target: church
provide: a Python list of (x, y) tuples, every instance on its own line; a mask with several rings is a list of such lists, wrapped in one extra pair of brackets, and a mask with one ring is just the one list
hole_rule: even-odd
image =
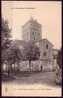
[(43, 67), (47, 69), (48, 68), (53, 68), (54, 64), (54, 60), (53, 55), (54, 51), (53, 47), (54, 45), (47, 39), (43, 39), (42, 36), (42, 28), (41, 24), (38, 23), (37, 20), (36, 20), (31, 17), (30, 20), (25, 23), (22, 27), (22, 38), (23, 40), (16, 41), (18, 40), (15, 41), (18, 45), (20, 48), (24, 48), (23, 47), (27, 42), (31, 41), (32, 43), (32, 41), (39, 47), (40, 53), (40, 57), (39, 59), (40, 63), (39, 61), (40, 64), (37, 63), (40, 68)]
[(23, 40), (27, 42), (28, 41), (34, 41), (37, 46), (38, 44), (38, 46), (40, 50), (40, 59), (42, 63), (42, 66), (48, 66), (53, 65), (53, 44), (49, 41), (47, 40), (49, 39), (42, 39), (42, 28), (41, 24), (38, 23), (36, 19), (35, 21), (31, 16), (31, 19), (22, 26), (22, 36)]

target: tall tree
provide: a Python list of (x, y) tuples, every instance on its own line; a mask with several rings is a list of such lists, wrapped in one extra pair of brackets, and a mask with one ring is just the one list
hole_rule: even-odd
[(10, 47), (8, 54), (8, 59), (7, 59), (10, 65), (15, 64), (15, 62), (18, 66), (18, 69), (20, 69), (19, 66), (21, 59), (22, 61), (23, 56), (21, 50), (19, 49), (20, 48), (15, 45), (14, 45)]
[(63, 49), (59, 50), (57, 57), (57, 63), (61, 69), (62, 67), (62, 50)]
[(11, 30), (9, 29), (8, 22), (9, 21), (5, 20), (2, 18), (1, 31), (1, 42), (2, 54), (2, 64), (6, 58), (3, 58), (6, 56), (4, 56), (7, 50), (10, 45), (10, 40), (9, 40), (11, 36), (10, 33)]
[(28, 42), (24, 48), (24, 52), (26, 60), (29, 60), (29, 67), (31, 71), (31, 60), (35, 60), (39, 59), (40, 53), (39, 48), (33, 43), (35, 42)]
[[(5, 55), (8, 65), (8, 76), (12, 71), (12, 69), (14, 69), (15, 72), (15, 65), (16, 63), (17, 67), (16, 69), (20, 70), (20, 61), (21, 61), (23, 57), (22, 52), (16, 44), (12, 41), (12, 43), (11, 43), (9, 48), (7, 50)], [(14, 68), (13, 68), (12, 67), (12, 63), (14, 66)]]
[(1, 41), (2, 39), (1, 43), (2, 49), (3, 49), (7, 48), (9, 41), (10, 36), (11, 38), (10, 31), (12, 30), (9, 29), (8, 22), (7, 20), (2, 19), (1, 29), (2, 27), (1, 32)]

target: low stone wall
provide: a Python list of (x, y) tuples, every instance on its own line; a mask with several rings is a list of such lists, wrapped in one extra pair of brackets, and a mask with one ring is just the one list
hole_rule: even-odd
[[(28, 60), (26, 61), (21, 61), (19, 67), (20, 71), (31, 71), (29, 70), (34, 71), (52, 71), (54, 69), (54, 65), (50, 64), (45, 64), (44, 62), (46, 61), (44, 61), (39, 60), (31, 61), (31, 65), (29, 67), (29, 61)], [(19, 66), (15, 64), (15, 69)], [(2, 68), (5, 69), (7, 68)]]
[(29, 71), (29, 61), (21, 61), (20, 66), (20, 71)]
[(35, 71), (40, 71), (40, 61), (38, 60), (34, 60), (36, 61), (31, 61), (31, 65), (29, 67), (29, 61), (21, 61), (20, 66), (20, 71), (30, 71), (28, 70)]
[(44, 64), (44, 62), (40, 60), (34, 60), (36, 61), (31, 61), (31, 65), (29, 67), (29, 61), (21, 61), (20, 66), (20, 71), (31, 71), (29, 70), (34, 71), (52, 71), (54, 66), (50, 64)]
[(42, 65), (42, 71), (53, 71), (54, 70), (54, 66), (52, 62), (51, 62), (40, 60), (40, 68)]
[(31, 61), (31, 70), (34, 71), (40, 71), (40, 61), (38, 60), (34, 61)]

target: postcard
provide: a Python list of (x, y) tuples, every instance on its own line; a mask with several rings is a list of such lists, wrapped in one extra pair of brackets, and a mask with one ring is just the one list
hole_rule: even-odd
[(62, 81), (62, 65), (61, 61), (62, 55), (61, 51), (62, 53), (61, 32), (62, 27), (61, 24), (61, 14), (62, 2), (60, 1), (1, 1), (2, 7), (2, 30), (1, 34), (2, 40), (1, 42), (2, 46), (2, 96), (44, 96), (62, 96), (62, 85), (61, 87)]

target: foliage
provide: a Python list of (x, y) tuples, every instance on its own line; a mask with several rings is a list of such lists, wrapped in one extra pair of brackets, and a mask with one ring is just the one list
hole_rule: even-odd
[(40, 53), (39, 48), (33, 43), (35, 42), (30, 42), (30, 41), (25, 45), (24, 50), (24, 59), (29, 60), (29, 67), (31, 72), (31, 60), (38, 60), (39, 59)]
[(61, 69), (62, 65), (62, 50), (63, 49), (59, 50), (57, 58), (57, 63)]
[(30, 61), (32, 60), (36, 60), (39, 59), (40, 53), (39, 48), (32, 42), (28, 42), (24, 48), (24, 54), (26, 59)]
[(11, 30), (9, 29), (8, 22), (9, 21), (2, 19), (1, 30), (1, 45), (2, 49), (6, 49), (8, 46), (10, 42), (9, 38), (12, 36), (10, 34)]
[(1, 53), (2, 61), (3, 64), (7, 57), (7, 50), (10, 46), (11, 39), (10, 41), (11, 34), (10, 36), (10, 34), (11, 30), (9, 29), (8, 22), (9, 21), (5, 20), (2, 18), (1, 31), (1, 43), (2, 55)]
[(11, 46), (8, 50), (8, 58), (7, 59), (10, 64), (14, 64), (15, 62), (19, 62), (21, 60), (22, 56), (21, 50), (16, 46), (15, 45)]

